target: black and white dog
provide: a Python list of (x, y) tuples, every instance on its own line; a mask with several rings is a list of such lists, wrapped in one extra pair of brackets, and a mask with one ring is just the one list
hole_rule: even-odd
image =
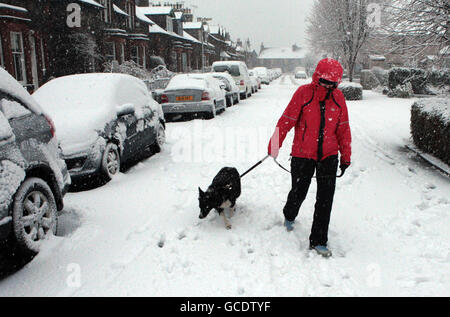
[(236, 168), (225, 167), (220, 170), (213, 180), (212, 184), (208, 188), (206, 192), (203, 192), (199, 187), (199, 199), (200, 213), (199, 218), (203, 219), (208, 216), (211, 210), (215, 209), (219, 214), (223, 216), (224, 222), (227, 229), (231, 229), (231, 225), (224, 210), (229, 209), (229, 217), (233, 216), (237, 199), (241, 193), (241, 182), (240, 175)]

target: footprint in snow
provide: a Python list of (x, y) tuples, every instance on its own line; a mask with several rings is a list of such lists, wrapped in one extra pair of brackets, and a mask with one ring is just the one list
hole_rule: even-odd
[(162, 234), (159, 240), (157, 245), (159, 248), (163, 248), (165, 244), (166, 240), (165, 234)]

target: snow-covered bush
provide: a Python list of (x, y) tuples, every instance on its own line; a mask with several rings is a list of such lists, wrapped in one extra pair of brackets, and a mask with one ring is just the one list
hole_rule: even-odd
[(356, 83), (348, 82), (344, 82), (339, 85), (339, 89), (342, 91), (344, 95), (346, 100), (362, 100), (363, 98), (363, 88), (360, 84)]
[(393, 89), (389, 89), (387, 93), (387, 96), (390, 97), (405, 98), (409, 98), (413, 96), (414, 94), (413, 87), (412, 89), (412, 84), (409, 82), (405, 83), (407, 84), (400, 84), (396, 87)]
[(401, 88), (409, 88), (408, 82), (409, 84), (410, 82), (413, 94), (420, 94), (431, 95), (433, 94), (428, 87), (427, 78), (427, 74), (424, 70), (416, 68), (406, 68), (396, 67), (391, 69), (390, 68), (388, 79), (388, 86), (391, 91), (387, 96), (402, 97), (395, 93), (398, 92), (403, 95), (404, 89), (398, 89)]
[(380, 83), (377, 77), (373, 74), (371, 70), (363, 70), (361, 71), (361, 75), (360, 84), (362, 85), (363, 89), (370, 90), (375, 88), (379, 86), (381, 84)]
[(450, 71), (448, 70), (432, 70), (427, 73), (427, 80), (430, 87), (431, 85), (430, 89), (433, 93), (440, 94), (449, 94), (450, 92)]
[(449, 98), (441, 98), (435, 97), (421, 99), (413, 104), (411, 110), (411, 133), (415, 146), (421, 150), (434, 156), (440, 159), (445, 163), (450, 165), (450, 102)]

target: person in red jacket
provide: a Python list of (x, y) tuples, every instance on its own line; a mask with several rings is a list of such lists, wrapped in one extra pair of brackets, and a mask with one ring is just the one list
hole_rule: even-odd
[(314, 172), (317, 178), (317, 191), (313, 223), (309, 239), (311, 248), (324, 256), (331, 256), (331, 251), (327, 248), (328, 236), (328, 229), (335, 189), (338, 164), (338, 153), (340, 153), (340, 168), (342, 174), (351, 164), (351, 134), (347, 107), (343, 93), (337, 88), (342, 79), (343, 69), (340, 63), (336, 60), (327, 58), (320, 61), (312, 78), (312, 83), (299, 87), (278, 122), (274, 133), (269, 143), (268, 154), (276, 159), (287, 134), (295, 126), (295, 134), (291, 153), (292, 159), (291, 163), (292, 185), (283, 211), (285, 218), (285, 225), (288, 231), (293, 230), (294, 221), (307, 194)]

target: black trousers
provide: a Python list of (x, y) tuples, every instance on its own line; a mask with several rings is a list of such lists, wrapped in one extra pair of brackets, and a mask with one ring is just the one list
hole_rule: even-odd
[[(289, 193), (287, 201), (283, 211), (285, 218), (290, 221), (294, 221), (298, 214), (302, 204), (305, 199), (310, 186), (312, 177), (316, 170), (317, 182), (317, 191), (314, 215), (310, 238), (310, 246), (326, 245), (328, 240), (328, 230), (334, 195), (335, 191), (337, 167), (338, 167), (338, 157), (336, 155), (328, 157), (319, 163), (314, 160), (292, 157), (291, 166), (292, 188)], [(323, 176), (333, 176), (331, 177), (321, 177)]]

